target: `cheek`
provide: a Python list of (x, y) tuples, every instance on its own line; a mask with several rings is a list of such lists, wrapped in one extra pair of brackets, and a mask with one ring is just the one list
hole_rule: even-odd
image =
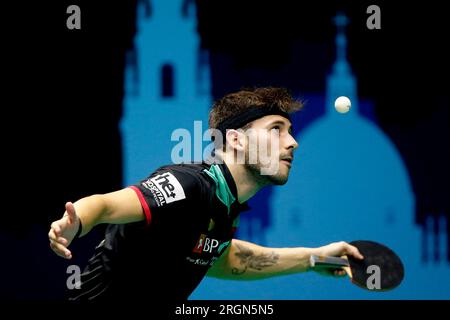
[(261, 141), (261, 145), (265, 146), (265, 153), (269, 156), (276, 156), (279, 152), (279, 145), (276, 140), (275, 142), (270, 136), (265, 136), (259, 141)]

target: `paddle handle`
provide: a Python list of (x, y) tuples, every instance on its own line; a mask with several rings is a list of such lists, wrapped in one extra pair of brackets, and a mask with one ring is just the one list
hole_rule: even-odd
[(317, 267), (338, 268), (347, 267), (349, 266), (349, 262), (347, 259), (338, 257), (326, 256), (311, 255), (310, 260), (311, 267)]

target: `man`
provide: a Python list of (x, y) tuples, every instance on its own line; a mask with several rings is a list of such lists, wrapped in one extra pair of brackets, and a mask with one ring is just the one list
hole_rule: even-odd
[[(311, 254), (339, 256), (347, 254), (362, 259), (361, 255), (356, 248), (344, 242), (339, 242), (316, 248), (269, 248), (232, 238), (239, 221), (239, 214), (247, 208), (246, 201), (264, 186), (286, 184), (298, 144), (291, 134), (291, 124), (288, 114), (300, 110), (301, 104), (295, 101), (284, 88), (256, 88), (229, 94), (215, 103), (210, 113), (209, 126), (215, 130), (214, 136), (215, 150), (213, 159), (199, 164), (183, 164), (163, 166), (141, 182), (121, 190), (101, 195), (94, 195), (66, 204), (66, 210), (62, 218), (52, 223), (49, 233), (50, 247), (60, 256), (70, 259), (72, 254), (68, 247), (75, 237), (86, 235), (96, 224), (109, 223), (105, 238), (96, 249), (95, 255), (90, 259), (81, 279), (81, 290), (72, 290), (70, 299), (76, 301), (93, 300), (106, 301), (120, 299), (173, 301), (187, 299), (205, 275), (227, 279), (240, 280), (259, 279), (274, 276), (309, 271)], [(335, 271), (334, 275), (344, 275), (342, 271)], [(269, 151), (265, 153), (259, 152), (268, 147)]]

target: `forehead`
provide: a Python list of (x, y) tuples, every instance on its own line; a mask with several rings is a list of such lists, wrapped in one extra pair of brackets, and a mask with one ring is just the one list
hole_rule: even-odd
[(264, 128), (276, 123), (277, 124), (281, 124), (286, 126), (289, 127), (291, 126), (291, 122), (286, 118), (280, 115), (268, 115), (253, 121), (253, 123), (252, 127), (257, 128)]

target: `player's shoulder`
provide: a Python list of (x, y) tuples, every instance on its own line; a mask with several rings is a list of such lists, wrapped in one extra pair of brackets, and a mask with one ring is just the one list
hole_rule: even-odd
[(191, 192), (196, 192), (202, 193), (211, 187), (211, 183), (205, 174), (204, 171), (208, 169), (208, 165), (205, 163), (183, 163), (181, 164), (172, 164), (159, 167), (151, 176), (151, 179), (160, 183), (170, 183), (173, 185), (180, 185)]
[(153, 174), (171, 173), (172, 174), (183, 179), (194, 180), (199, 179), (197, 178), (203, 177), (203, 171), (209, 167), (204, 163), (182, 163), (180, 164), (175, 164), (165, 165), (158, 168)]

